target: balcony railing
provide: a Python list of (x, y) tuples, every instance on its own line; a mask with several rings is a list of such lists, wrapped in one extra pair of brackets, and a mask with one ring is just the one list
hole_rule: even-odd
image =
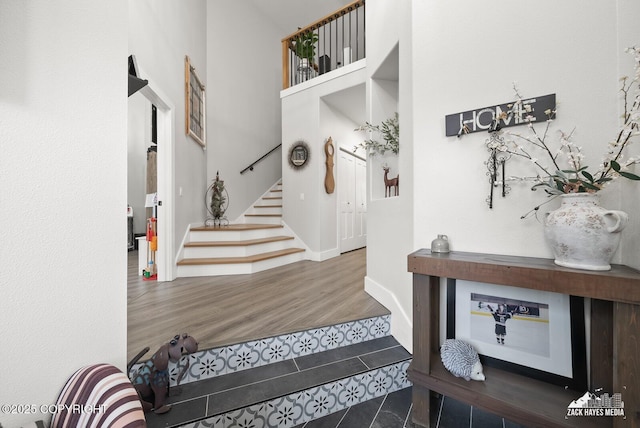
[(282, 41), (283, 89), (293, 86), (366, 57), (365, 56), (365, 0), (357, 0), (286, 37)]

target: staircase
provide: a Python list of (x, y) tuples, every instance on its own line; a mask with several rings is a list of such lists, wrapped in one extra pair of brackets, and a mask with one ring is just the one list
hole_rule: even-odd
[(282, 183), (277, 183), (268, 191), (243, 216), (242, 222), (219, 227), (191, 227), (182, 251), (182, 258), (177, 264), (177, 277), (185, 277), (242, 274), (249, 274), (295, 262), (303, 259), (305, 250), (293, 235), (282, 223)]
[[(312, 426), (310, 421), (321, 421), (320, 426), (367, 427), (378, 417), (389, 418), (389, 411), (395, 412), (403, 422), (399, 424), (382, 423), (385, 428), (403, 427), (408, 417), (411, 398), (406, 372), (411, 356), (390, 334), (390, 315), (371, 318), (201, 351), (191, 355), (188, 373), (180, 386), (171, 390), (172, 411), (163, 415), (147, 414), (148, 427), (288, 427)], [(172, 382), (181, 370), (181, 365), (171, 368)]]

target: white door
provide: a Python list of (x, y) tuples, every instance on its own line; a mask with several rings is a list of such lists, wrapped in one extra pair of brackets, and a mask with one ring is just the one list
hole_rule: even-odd
[(366, 161), (356, 157), (355, 162), (355, 201), (354, 238), (354, 243), (356, 248), (361, 248), (366, 246), (366, 216), (367, 212), (366, 199)]
[(340, 252), (342, 253), (366, 246), (366, 162), (363, 160), (343, 151), (339, 151), (338, 166), (338, 181), (337, 185), (339, 198), (340, 246)]

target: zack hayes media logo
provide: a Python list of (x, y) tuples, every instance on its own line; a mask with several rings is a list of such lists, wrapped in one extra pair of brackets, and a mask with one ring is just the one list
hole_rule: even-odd
[(616, 393), (610, 396), (607, 392), (599, 396), (587, 391), (583, 396), (571, 402), (568, 407), (565, 419), (569, 417), (591, 417), (595, 416), (622, 417), (626, 419), (624, 412), (624, 404), (621, 393)]

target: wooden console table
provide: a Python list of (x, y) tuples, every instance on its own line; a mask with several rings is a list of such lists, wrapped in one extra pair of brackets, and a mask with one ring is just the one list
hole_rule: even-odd
[[(413, 273), (413, 360), (407, 374), (413, 383), (413, 422), (425, 427), (429, 426), (431, 391), (468, 403), (528, 427), (640, 427), (640, 272), (627, 266), (613, 265), (610, 271), (586, 271), (560, 267), (548, 259), (459, 252), (444, 254), (433, 254), (428, 250), (419, 250), (408, 256), (408, 270)], [(451, 278), (562, 293), (591, 299), (591, 341), (590, 390), (598, 386), (611, 393), (621, 393), (626, 417), (566, 417), (567, 406), (586, 392), (570, 390), (491, 367), (485, 367), (486, 382), (476, 382), (454, 377), (442, 365), (439, 352), (440, 292), (440, 278)]]

